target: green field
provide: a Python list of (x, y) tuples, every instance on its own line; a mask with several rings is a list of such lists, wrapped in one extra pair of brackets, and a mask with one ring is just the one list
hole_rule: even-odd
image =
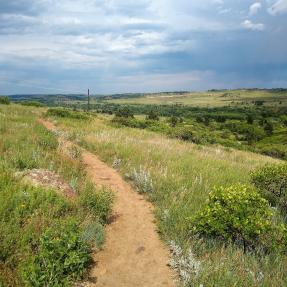
[(184, 105), (188, 105), (196, 107), (219, 107), (231, 105), (241, 105), (250, 104), (255, 101), (264, 101), (266, 105), (272, 105), (287, 106), (287, 90), (280, 91), (264, 90), (226, 90), (224, 91), (196, 92), (191, 93), (175, 94), (168, 94), (164, 93), (154, 94), (148, 94), (140, 97), (134, 98), (127, 98), (113, 99), (112, 97), (106, 102), (111, 102), (119, 104), (145, 104), (168, 105), (180, 104)]

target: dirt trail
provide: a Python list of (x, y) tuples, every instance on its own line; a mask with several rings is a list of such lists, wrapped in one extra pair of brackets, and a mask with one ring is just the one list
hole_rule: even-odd
[[(167, 249), (161, 241), (156, 231), (153, 213), (153, 206), (140, 195), (134, 191), (128, 183), (124, 181), (118, 173), (100, 160), (92, 153), (82, 150), (82, 158), (88, 175), (95, 184), (110, 187), (115, 193), (116, 197), (113, 209), (114, 221), (107, 226), (106, 242), (102, 251), (94, 254), (94, 258), (96, 265), (92, 269), (90, 275), (93, 280), (84, 286), (111, 287), (141, 287), (176, 286), (173, 280), (174, 274), (167, 265), (169, 261), (169, 253)], [(41, 119), (39, 120), (48, 130), (57, 130), (53, 123)], [(65, 145), (71, 145), (71, 142), (65, 141)]]

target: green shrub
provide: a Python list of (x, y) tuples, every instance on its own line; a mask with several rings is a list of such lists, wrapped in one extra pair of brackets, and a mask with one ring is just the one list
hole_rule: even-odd
[(160, 118), (159, 117), (158, 113), (156, 111), (152, 110), (151, 110), (146, 117), (146, 120), (159, 121)]
[(70, 110), (61, 108), (51, 108), (46, 112), (46, 116), (55, 116), (64, 118), (81, 119), (87, 119), (89, 118), (88, 115), (87, 115), (83, 113)]
[(266, 135), (271, 136), (273, 133), (274, 128), (272, 123), (267, 121), (267, 122), (264, 127), (264, 129), (266, 133)]
[(246, 119), (247, 123), (248, 124), (252, 125), (254, 121), (254, 118), (252, 114), (248, 114)]
[(59, 224), (56, 227), (47, 229), (41, 236), (37, 254), (31, 257), (29, 262), (23, 269), (23, 275), (26, 286), (68, 286), (71, 281), (79, 279), (83, 276), (90, 261), (90, 252), (88, 244), (83, 241), (81, 235), (79, 224), (75, 222), (69, 222), (65, 224)]
[(244, 248), (253, 249), (258, 247), (269, 250), (270, 249), (283, 248), (286, 240), (286, 229), (281, 225), (275, 225), (272, 221), (273, 215), (266, 199), (262, 198), (260, 194), (254, 188), (244, 185), (239, 184), (227, 187), (220, 187), (214, 188), (209, 197), (206, 207), (193, 218), (192, 217), (193, 232), (197, 234), (204, 235), (208, 237), (217, 237), (227, 241), (231, 241), (244, 246)]
[(194, 134), (194, 133), (191, 127), (178, 127), (173, 130), (172, 133), (173, 136), (182, 140), (196, 142), (196, 140)]
[(9, 97), (5, 96), (0, 96), (0, 104), (10, 105), (8, 104), (10, 104), (10, 100)]
[(246, 133), (245, 138), (249, 145), (260, 140), (264, 138), (265, 135), (263, 131), (259, 128), (252, 126), (251, 125), (247, 131), (246, 129)]
[(110, 191), (104, 189), (95, 191), (92, 184), (89, 184), (85, 189), (80, 195), (79, 202), (79, 208), (88, 212), (96, 219), (98, 219), (100, 223), (106, 223), (107, 219), (110, 214), (112, 209), (113, 195)]
[(100, 248), (104, 242), (105, 240), (105, 230), (103, 225), (98, 222), (91, 222), (85, 225), (84, 224), (82, 235), (83, 240), (92, 246), (95, 244), (97, 248)]
[(284, 126), (287, 126), (287, 116), (285, 115), (283, 116), (280, 117), (280, 118)]
[(260, 145), (258, 151), (259, 149), (259, 152), (268, 156), (276, 158), (287, 159), (287, 148), (285, 144), (263, 144), (265, 145)]
[(278, 206), (286, 216), (287, 214), (287, 163), (282, 165), (268, 165), (255, 171), (251, 175), (251, 180), (254, 185), (261, 191), (263, 196), (274, 206)]
[(170, 122), (171, 127), (176, 127), (178, 123), (182, 123), (183, 122), (182, 118), (177, 117), (173, 115), (174, 116), (171, 116), (168, 120), (169, 124)]
[(121, 107), (116, 111), (115, 116), (117, 117), (130, 118), (134, 118), (134, 115), (130, 108), (125, 106), (126, 107)]
[(22, 104), (20, 105), (26, 106), (41, 107), (45, 106), (44, 105), (43, 103), (36, 101), (24, 101), (20, 103)]

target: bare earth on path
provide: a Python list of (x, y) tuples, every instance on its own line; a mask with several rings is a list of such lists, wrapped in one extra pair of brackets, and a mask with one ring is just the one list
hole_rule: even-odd
[[(142, 196), (135, 192), (129, 184), (123, 180), (121, 176), (114, 169), (109, 167), (92, 153), (82, 149), (82, 158), (87, 174), (95, 184), (110, 187), (114, 192), (116, 197), (113, 208), (113, 222), (107, 226), (106, 233), (106, 241), (102, 250), (94, 254), (95, 267), (93, 267), (90, 273), (90, 278), (93, 278), (92, 282), (83, 285), (85, 286), (128, 287), (140, 287), (175, 286), (173, 271), (168, 267), (169, 257), (169, 251), (159, 237), (154, 220), (152, 204), (146, 201)], [(57, 130), (54, 124), (39, 118), (40, 123), (50, 130)], [(72, 143), (63, 139), (59, 139), (67, 146), (71, 146)]]

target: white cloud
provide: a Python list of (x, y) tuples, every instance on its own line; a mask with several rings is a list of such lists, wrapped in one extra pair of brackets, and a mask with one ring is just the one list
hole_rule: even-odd
[(255, 2), (257, 3), (252, 4), (249, 9), (249, 13), (252, 17), (252, 15), (256, 15), (261, 8), (262, 8), (262, 4), (259, 2)]
[[(273, 17), (261, 11), (265, 5), (269, 8), (268, 12), (273, 16), (287, 11), (287, 0), (252, 0), (248, 1), (234, 0), (229, 1), (221, 0), (94, 0), (14, 0), (0, 1), (0, 40), (1, 44), (0, 55), (0, 77), (2, 82), (1, 71), (5, 69), (5, 74), (11, 72), (11, 85), (10, 90), (14, 90), (15, 79), (30, 79), (37, 78), (49, 79), (48, 85), (53, 86), (56, 81), (59, 88), (84, 87), (94, 85), (94, 80), (99, 81), (95, 85), (101, 91), (134, 90), (163, 89), (168, 85), (167, 89), (185, 89), (206, 87), (208, 81), (211, 88), (219, 82), (225, 81), (225, 77), (216, 79), (205, 71), (213, 70), (220, 73), (234, 71), (238, 65), (240, 75), (242, 62), (249, 64), (250, 60), (260, 63), (268, 59), (268, 63), (286, 63), (286, 40), (285, 40), (287, 17)], [(271, 33), (261, 33), (260, 38), (255, 37), (248, 31), (263, 31), (266, 26)], [(237, 52), (243, 49), (252, 49), (250, 53), (243, 53), (245, 58), (238, 60)], [(255, 47), (262, 46), (262, 41), (273, 43), (259, 50)], [(221, 50), (228, 51), (228, 57), (222, 54)], [(260, 16), (260, 20), (254, 20), (252, 16)], [(258, 77), (262, 77), (260, 65)], [(143, 81), (143, 85), (138, 87), (139, 81)], [(214, 55), (209, 53), (212, 47)]]
[(241, 23), (242, 27), (244, 27), (246, 29), (254, 31), (263, 31), (265, 29), (265, 25), (262, 23), (253, 23), (253, 22), (249, 20), (245, 20), (245, 21)]
[(223, 5), (224, 3), (224, 1), (222, 0), (213, 0), (213, 3), (220, 5)]
[(268, 10), (269, 14), (273, 15), (271, 16), (277, 16), (275, 15), (287, 13), (287, 0), (279, 0), (275, 2)]

